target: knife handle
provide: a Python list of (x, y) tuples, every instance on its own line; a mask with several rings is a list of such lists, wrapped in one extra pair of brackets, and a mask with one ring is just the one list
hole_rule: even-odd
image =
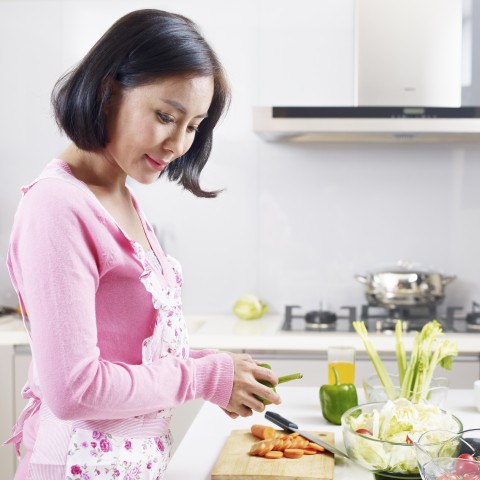
[(265, 418), (285, 430), (291, 432), (298, 430), (298, 425), (294, 423), (283, 417), (277, 413), (269, 411), (268, 410), (265, 414)]

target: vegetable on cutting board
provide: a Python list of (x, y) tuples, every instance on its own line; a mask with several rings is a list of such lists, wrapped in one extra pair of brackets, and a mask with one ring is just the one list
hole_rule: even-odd
[(321, 386), (319, 394), (323, 417), (332, 424), (341, 425), (341, 418), (344, 412), (358, 405), (358, 397), (356, 388), (354, 384), (340, 384), (339, 377), (336, 367), (333, 367), (333, 372), (335, 376), (335, 384), (326, 384)]
[(269, 459), (289, 458), (294, 459), (303, 457), (303, 455), (314, 455), (318, 453), (325, 453), (325, 448), (311, 442), (303, 437), (297, 432), (288, 434), (277, 431), (272, 427), (257, 424), (253, 424), (250, 430), (254, 437), (262, 440), (252, 444), (248, 454), (251, 456), (257, 456)]
[[(439, 321), (433, 320), (425, 324), (420, 332), (416, 332), (409, 361), (407, 361), (402, 335), (402, 321), (398, 320), (395, 327), (396, 343), (396, 354), (400, 384), (400, 397), (416, 402), (426, 400), (435, 369), (438, 366), (448, 370), (452, 368), (454, 358), (458, 353), (458, 345), (445, 337)], [(381, 360), (370, 339), (367, 330), (363, 321), (354, 321), (352, 325), (363, 341), (366, 350), (372, 361), (380, 380), (384, 386), (389, 399), (397, 398), (392, 380)]]
[[(303, 378), (303, 373), (295, 373), (289, 375), (278, 377), (278, 384), (285, 383), (289, 381)], [(265, 380), (257, 379), (258, 382), (270, 388), (276, 393), (276, 388), (269, 382)], [(261, 401), (266, 405), (272, 404), (271, 402), (257, 395), (254, 395), (257, 399)], [(260, 366), (265, 367), (263, 368), (271, 369), (271, 366), (268, 364), (261, 364)]]

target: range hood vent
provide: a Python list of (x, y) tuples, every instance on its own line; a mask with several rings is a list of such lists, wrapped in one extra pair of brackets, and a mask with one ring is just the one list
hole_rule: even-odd
[(400, 141), (423, 142), (480, 142), (480, 107), (437, 108), (431, 107), (291, 107), (253, 107), (253, 130), (267, 141), (315, 142), (396, 142)]
[[(269, 141), (310, 141), (393, 142), (397, 141), (428, 142), (480, 142), (480, 94), (469, 95), (479, 90), (479, 72), (477, 44), (480, 27), (479, 16), (463, 6), (460, 0), (355, 0), (355, 44), (353, 50), (354, 72), (352, 82), (353, 102), (347, 92), (342, 106), (318, 106), (318, 100), (308, 104), (308, 97), (303, 91), (300, 102), (279, 103), (253, 107), (253, 128), (260, 136)], [(462, 69), (469, 65), (473, 74), (462, 79)], [(310, 94), (315, 99), (315, 91)]]

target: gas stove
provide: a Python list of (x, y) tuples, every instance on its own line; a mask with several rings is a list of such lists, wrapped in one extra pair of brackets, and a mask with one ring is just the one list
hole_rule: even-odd
[(283, 331), (328, 332), (354, 332), (352, 322), (356, 320), (363, 320), (368, 331), (379, 333), (390, 333), (394, 331), (397, 320), (403, 320), (403, 331), (420, 331), (423, 326), (430, 321), (435, 319), (441, 324), (444, 332), (465, 333), (480, 333), (480, 304), (473, 302), (471, 310), (464, 314), (464, 307), (450, 306), (442, 313), (438, 313), (436, 306), (420, 307), (403, 307), (390, 308), (368, 305), (362, 305), (358, 308), (354, 306), (341, 306), (338, 313), (321, 309), (302, 313), (299, 305), (289, 305), (285, 306), (284, 322), (282, 326)]

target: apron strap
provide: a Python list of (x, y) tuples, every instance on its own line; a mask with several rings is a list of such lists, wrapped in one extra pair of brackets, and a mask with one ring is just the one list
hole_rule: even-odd
[(5, 441), (2, 445), (6, 445), (12, 443), (15, 445), (15, 449), (18, 456), (20, 456), (20, 447), (23, 437), (23, 430), (24, 422), (29, 418), (39, 411), (41, 404), (41, 400), (34, 394), (27, 383), (22, 390), (22, 397), (30, 400), (20, 415), (17, 421), (13, 427), (11, 433), (11, 437)]

